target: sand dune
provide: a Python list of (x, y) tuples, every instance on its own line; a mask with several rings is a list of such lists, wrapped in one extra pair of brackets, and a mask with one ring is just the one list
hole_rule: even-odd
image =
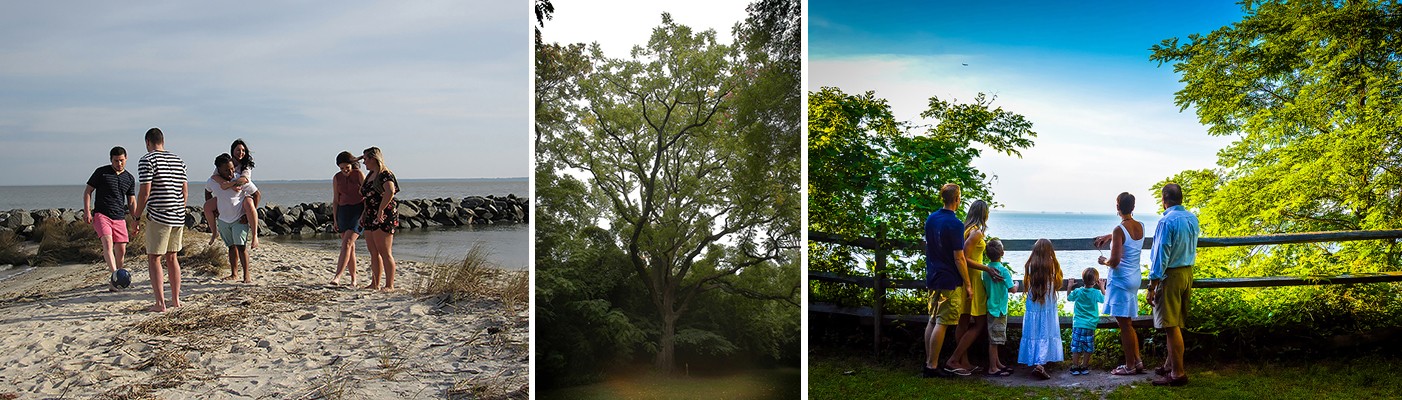
[(0, 333), (5, 349), (0, 355), (0, 396), (17, 393), (20, 398), (74, 397), (137, 398), (524, 398), (527, 390), (528, 326), (526, 304), (507, 306), (498, 299), (472, 298), (442, 305), (441, 297), (417, 298), (411, 291), (426, 276), (428, 265), (401, 261), (396, 294), (324, 285), (333, 273), (335, 254), (264, 241), (253, 253), (254, 284), (231, 283), (187, 270), (183, 280), (182, 307), (162, 314), (144, 310), (153, 303), (144, 262), (129, 258), (126, 266), (134, 273), (133, 287), (116, 293), (106, 290), (107, 269), (100, 264), (43, 267), (0, 283)]

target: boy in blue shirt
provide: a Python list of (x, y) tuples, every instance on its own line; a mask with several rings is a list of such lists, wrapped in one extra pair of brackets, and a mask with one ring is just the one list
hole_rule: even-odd
[(1004, 246), (999, 240), (993, 239), (987, 243), (985, 253), (990, 262), (986, 265), (997, 271), (1004, 279), (996, 280), (987, 272), (983, 272), (985, 289), (987, 294), (989, 353), (988, 375), (1002, 377), (1012, 375), (1012, 368), (1001, 363), (999, 359), (999, 347), (1006, 343), (1006, 330), (1008, 299), (1008, 294), (1012, 288), (1012, 272), (1001, 260), (1004, 254)]
[(1072, 359), (1073, 364), (1071, 370), (1071, 375), (1085, 375), (1089, 374), (1088, 362), (1094, 350), (1094, 334), (1100, 319), (1100, 309), (1099, 304), (1104, 302), (1104, 283), (1099, 279), (1097, 270), (1093, 268), (1086, 268), (1079, 288), (1069, 291), (1067, 299), (1075, 304), (1071, 345)]

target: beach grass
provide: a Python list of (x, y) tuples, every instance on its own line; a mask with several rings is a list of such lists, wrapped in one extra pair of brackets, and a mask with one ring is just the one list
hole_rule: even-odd
[(222, 246), (222, 241), (212, 245), (206, 245), (200, 240), (192, 240), (197, 243), (192, 246), (191, 241), (188, 235), (185, 240), (184, 257), (179, 257), (182, 268), (190, 270), (202, 275), (220, 275), (225, 273), (229, 266), (227, 259), (228, 249)]
[[(30, 258), (25, 252), (22, 247), (24, 241), (15, 232), (6, 230), (7, 231), (0, 231), (0, 265), (8, 264), (13, 265), (26, 265), (30, 263)], [(0, 400), (4, 400), (1, 396)]]
[[(483, 244), (475, 244), (460, 261), (451, 263), (433, 263), (428, 269), (428, 277), (417, 282), (415, 294), (422, 296), (442, 296), (445, 303), (452, 303), (473, 297), (494, 298), (506, 303), (529, 297), (524, 293), (519, 293), (522, 285), (518, 280), (503, 276), (506, 272), (496, 267), (490, 260), (490, 253)], [(528, 290), (528, 281), (524, 286)]]
[(102, 248), (95, 231), (87, 224), (80, 222), (62, 222), (49, 218), (35, 227), (36, 236), (41, 238), (38, 251), (35, 257), (35, 265), (50, 266), (65, 263), (87, 263), (103, 261)]

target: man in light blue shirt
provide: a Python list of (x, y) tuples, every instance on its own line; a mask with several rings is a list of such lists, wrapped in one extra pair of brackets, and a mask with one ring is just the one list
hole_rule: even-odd
[(1149, 277), (1148, 300), (1153, 310), (1155, 327), (1164, 330), (1167, 336), (1168, 355), (1164, 366), (1154, 371), (1163, 377), (1153, 381), (1154, 385), (1180, 386), (1187, 383), (1187, 373), (1183, 363), (1184, 345), (1181, 328), (1186, 322), (1192, 283), (1192, 267), (1195, 262), (1197, 242), (1200, 232), (1197, 217), (1181, 205), (1183, 197), (1181, 187), (1174, 183), (1169, 183), (1162, 188), (1162, 205), (1166, 210), (1158, 223), (1152, 248), (1151, 265)]

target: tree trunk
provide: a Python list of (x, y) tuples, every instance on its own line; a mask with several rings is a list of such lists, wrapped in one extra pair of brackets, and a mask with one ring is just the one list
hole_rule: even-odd
[(662, 330), (660, 340), (660, 349), (655, 361), (655, 367), (657, 371), (669, 374), (674, 371), (675, 357), (675, 323), (678, 318), (676, 311), (666, 310), (659, 310), (662, 314)]

